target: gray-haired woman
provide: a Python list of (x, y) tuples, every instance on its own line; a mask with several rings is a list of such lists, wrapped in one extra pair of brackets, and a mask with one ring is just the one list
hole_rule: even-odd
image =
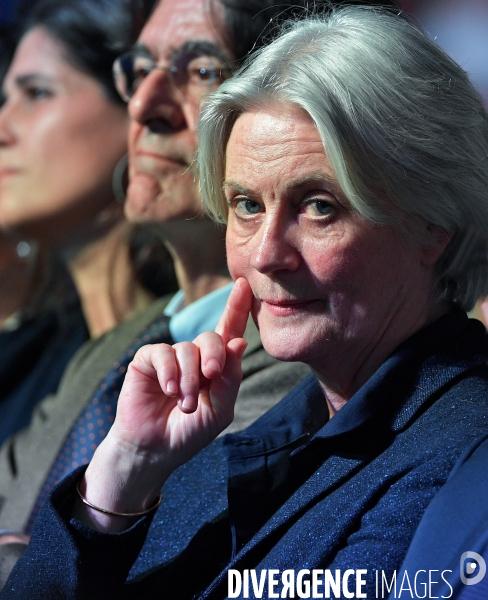
[[(388, 12), (350, 7), (294, 25), (206, 101), (200, 123), (200, 162), (202, 191), (210, 211), (228, 223), (228, 265), (237, 282), (217, 331), (201, 335), (192, 343), (142, 348), (127, 373), (115, 423), (84, 474), (80, 469), (56, 489), (38, 522), (31, 546), (9, 581), (7, 598), (21, 590), (30, 597), (78, 596), (140, 598), (163, 593), (164, 598), (295, 597), (384, 597), (424, 510), (464, 449), (487, 428), (488, 386), (488, 345), (483, 326), (467, 319), (464, 311), (487, 292), (488, 196), (488, 125), (482, 102), (463, 71), (412, 25)], [(279, 359), (307, 361), (315, 373), (278, 405), (245, 431), (208, 443), (230, 422), (240, 377), (241, 338), (249, 309), (257, 322), (266, 350)], [(61, 557), (57, 567), (48, 546), (52, 543)]]

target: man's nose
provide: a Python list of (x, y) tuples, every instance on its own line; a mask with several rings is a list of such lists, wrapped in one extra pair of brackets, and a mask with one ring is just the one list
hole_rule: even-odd
[(138, 87), (130, 101), (128, 107), (129, 114), (131, 118), (141, 124), (150, 126), (151, 122), (157, 123), (158, 122), (162, 123), (174, 130), (178, 130), (189, 127), (182, 102), (174, 90), (166, 70), (160, 69), (154, 69), (147, 76)]
[(251, 258), (251, 266), (261, 273), (269, 273), (282, 270), (293, 271), (297, 269), (300, 263), (300, 252), (295, 240), (295, 228), (292, 223), (287, 222), (282, 216), (267, 214), (258, 231), (255, 233), (253, 241), (254, 246)]

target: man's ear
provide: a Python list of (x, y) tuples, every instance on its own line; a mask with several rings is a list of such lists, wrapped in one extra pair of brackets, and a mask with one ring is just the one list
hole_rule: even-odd
[(422, 249), (422, 264), (426, 266), (430, 266), (434, 265), (451, 240), (454, 234), (452, 231), (448, 231), (441, 226), (428, 223), (426, 226), (426, 233), (425, 242)]

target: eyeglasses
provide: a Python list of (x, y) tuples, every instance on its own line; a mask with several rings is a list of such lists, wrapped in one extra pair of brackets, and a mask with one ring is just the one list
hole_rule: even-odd
[(121, 97), (127, 102), (131, 99), (142, 82), (150, 73), (156, 69), (167, 73), (170, 84), (182, 100), (191, 99), (198, 101), (204, 95), (211, 93), (225, 80), (232, 76), (232, 70), (222, 64), (218, 58), (212, 55), (178, 54), (172, 58), (169, 65), (165, 67), (157, 65), (153, 57), (146, 50), (139, 48), (135, 48), (117, 58), (113, 66), (113, 73), (115, 86)]

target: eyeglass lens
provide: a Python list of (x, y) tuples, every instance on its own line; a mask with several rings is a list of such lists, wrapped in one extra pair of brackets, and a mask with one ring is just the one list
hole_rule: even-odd
[(181, 55), (167, 67), (159, 67), (148, 53), (137, 50), (133, 50), (119, 57), (114, 64), (114, 79), (116, 87), (123, 99), (129, 101), (146, 76), (155, 69), (166, 71), (168, 78), (175, 89), (185, 97), (189, 96), (197, 100), (202, 96), (216, 89), (220, 83), (231, 76), (231, 70), (222, 64), (219, 59), (214, 56), (204, 55)]

